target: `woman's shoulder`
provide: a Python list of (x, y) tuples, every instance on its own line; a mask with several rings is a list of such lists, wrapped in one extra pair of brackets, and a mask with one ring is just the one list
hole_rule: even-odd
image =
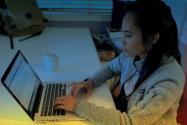
[(185, 76), (184, 71), (181, 65), (177, 62), (175, 58), (171, 56), (170, 57), (164, 56), (161, 61), (161, 64), (159, 68), (153, 73), (154, 75), (153, 80), (154, 78), (156, 79), (165, 80), (169, 80), (173, 81), (177, 83), (184, 83), (185, 79)]
[(163, 56), (162, 61), (161, 59), (161, 64), (159, 68), (162, 70), (170, 71), (175, 74), (178, 73), (182, 75), (184, 75), (184, 71), (182, 67), (173, 56)]
[[(185, 81), (185, 77), (184, 72), (181, 66), (175, 59), (176, 58), (170, 57), (164, 57), (162, 60), (161, 66), (146, 79), (145, 82), (142, 87), (144, 89), (148, 92), (154, 87), (156, 86), (159, 87), (166, 87), (167, 85), (167, 88), (178, 88), (176, 89), (182, 92), (182, 91), (184, 87)], [(172, 83), (174, 84), (169, 84)]]

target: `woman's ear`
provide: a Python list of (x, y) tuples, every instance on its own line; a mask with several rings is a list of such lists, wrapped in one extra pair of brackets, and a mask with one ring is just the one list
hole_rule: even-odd
[(146, 46), (148, 52), (151, 50), (153, 45), (158, 41), (160, 37), (159, 33), (156, 33), (156, 34), (149, 36), (146, 43), (147, 43)]
[(160, 37), (159, 33), (155, 33), (155, 34), (148, 37), (148, 44), (149, 42), (152, 46), (153, 45), (158, 41)]

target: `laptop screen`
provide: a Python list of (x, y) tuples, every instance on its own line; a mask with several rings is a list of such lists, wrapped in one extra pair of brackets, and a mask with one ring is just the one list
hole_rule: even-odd
[(29, 115), (33, 117), (34, 113), (33, 115), (34, 106), (37, 95), (41, 81), (36, 74), (30, 65), (24, 57), (22, 53), (19, 50), (8, 67), (3, 76), (1, 80), (2, 80), (2, 82), (8, 90), (13, 96)]

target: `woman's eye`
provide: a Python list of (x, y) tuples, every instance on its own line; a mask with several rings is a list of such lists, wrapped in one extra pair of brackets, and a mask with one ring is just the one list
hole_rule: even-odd
[(132, 35), (130, 34), (125, 34), (125, 37), (132, 37)]

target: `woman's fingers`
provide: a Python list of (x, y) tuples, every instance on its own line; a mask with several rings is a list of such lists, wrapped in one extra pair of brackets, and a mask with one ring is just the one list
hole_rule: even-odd
[(60, 105), (64, 103), (63, 99), (62, 101), (56, 101), (54, 102), (54, 106)]
[(56, 97), (55, 101), (61, 101), (66, 100), (70, 97), (72, 96), (58, 96), (60, 97)]
[(59, 105), (55, 106), (55, 108), (56, 110), (61, 109), (65, 109), (64, 105)]
[(88, 91), (86, 94), (86, 98), (90, 97), (91, 93), (91, 91)]
[(72, 86), (72, 91), (71, 92), (72, 96), (76, 97), (81, 90), (83, 87), (84, 89), (84, 84), (79, 84)]
[(63, 101), (59, 102), (55, 102), (54, 107), (56, 109), (57, 109), (61, 108), (62, 110), (62, 106), (66, 106), (67, 104), (67, 102), (66, 101)]
[(72, 85), (71, 95), (74, 96), (76, 96), (77, 92), (79, 89), (80, 88), (76, 85)]
[(63, 109), (69, 111), (69, 108), (65, 105), (57, 105), (55, 108), (55, 110)]
[(56, 110), (59, 109), (65, 109), (67, 111), (74, 112), (74, 109), (77, 102), (76, 98), (72, 96), (60, 96), (62, 97), (57, 97), (54, 103), (54, 107)]
[(88, 81), (84, 82), (78, 83), (72, 85), (71, 95), (75, 97), (79, 97), (77, 96), (84, 94), (84, 98), (85, 96), (86, 98), (90, 96), (92, 91), (92, 87), (90, 82)]
[(56, 97), (55, 101), (61, 101), (66, 99), (66, 96), (58, 96), (60, 97)]
[(56, 110), (56, 108), (57, 106), (65, 104), (64, 103), (64, 97), (60, 96), (62, 97), (56, 97), (55, 102), (54, 100), (54, 105), (53, 105)]

